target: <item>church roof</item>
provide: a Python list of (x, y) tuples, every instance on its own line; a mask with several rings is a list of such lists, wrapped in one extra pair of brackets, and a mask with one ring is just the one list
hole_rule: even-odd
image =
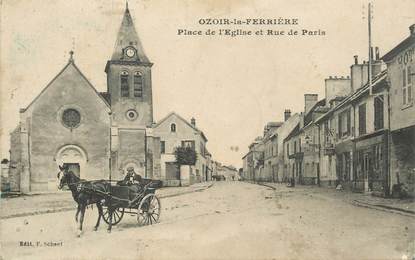
[(34, 103), (35, 103), (38, 98), (54, 83), (56, 79), (58, 79), (60, 75), (70, 67), (73, 67), (79, 74), (87, 83), (97, 95), (105, 104), (110, 110), (110, 106), (109, 104), (105, 99), (105, 98), (101, 96), (95, 88), (84, 75), (75, 64), (73, 59), (71, 56), (71, 58), (66, 66), (51, 80), (48, 84), (32, 101), (26, 108), (20, 109), (20, 112), (24, 112)]
[(110, 93), (106, 92), (99, 92), (99, 93), (105, 100), (109, 105), (111, 104)]
[(144, 63), (150, 63), (150, 62), (145, 53), (140, 40), (137, 33), (129, 10), (127, 5), (117, 37), (114, 50), (111, 59), (112, 61), (123, 60), (123, 52), (126, 47), (131, 46), (136, 49), (136, 54), (133, 58), (133, 61), (138, 61)]

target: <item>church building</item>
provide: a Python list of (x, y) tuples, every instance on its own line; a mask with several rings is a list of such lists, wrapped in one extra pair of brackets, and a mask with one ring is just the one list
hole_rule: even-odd
[(107, 92), (99, 93), (78, 68), (75, 63), (72, 51), (68, 63), (28, 106), (20, 110), (20, 123), (11, 134), (11, 142), (10, 159), (11, 163), (10, 176), (11, 191), (24, 192), (56, 190), (56, 175), (58, 171), (58, 165), (66, 165), (82, 179), (109, 179), (110, 173), (112, 179), (122, 179), (127, 167), (134, 167), (135, 172), (146, 178), (160, 179), (160, 138), (153, 136), (153, 105), (151, 75), (152, 64), (146, 55), (136, 31), (127, 5), (117, 37), (114, 52), (104, 68), (107, 75)]

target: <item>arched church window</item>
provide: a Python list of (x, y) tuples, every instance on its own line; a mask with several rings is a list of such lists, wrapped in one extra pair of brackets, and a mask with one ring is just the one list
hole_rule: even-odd
[(171, 128), (171, 132), (176, 132), (176, 124), (172, 123), (170, 127)]
[(75, 109), (70, 108), (65, 110), (62, 115), (62, 121), (65, 126), (70, 128), (74, 128), (78, 126), (79, 125), (81, 120), (81, 116), (79, 112)]
[(121, 86), (121, 97), (129, 97), (129, 75), (127, 71), (122, 71), (120, 76)]
[(134, 97), (142, 97), (143, 95), (143, 77), (141, 72), (135, 72), (134, 75)]

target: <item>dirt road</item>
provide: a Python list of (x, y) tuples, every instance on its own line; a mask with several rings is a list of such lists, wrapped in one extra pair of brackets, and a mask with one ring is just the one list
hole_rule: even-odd
[[(2, 253), (4, 259), (176, 259), (406, 259), (412, 259), (414, 250), (414, 240), (415, 228), (413, 219), (404, 216), (353, 206), (339, 199), (307, 190), (295, 189), (291, 190), (282, 186), (275, 191), (265, 187), (241, 182), (217, 182), (213, 187), (204, 191), (163, 199), (161, 223), (152, 226), (138, 227), (134, 216), (125, 215), (123, 220), (108, 235), (104, 221), (97, 232), (92, 231), (96, 218), (96, 208), (87, 211), (83, 236), (77, 239), (73, 211), (6, 219), (1, 221)], [(32, 242), (32, 246), (21, 246), (19, 242)]]

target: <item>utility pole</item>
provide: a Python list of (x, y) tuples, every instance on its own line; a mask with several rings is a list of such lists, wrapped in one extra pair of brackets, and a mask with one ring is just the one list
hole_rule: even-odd
[(369, 95), (372, 95), (372, 59), (373, 55), (371, 33), (371, 29), (372, 11), (372, 4), (370, 1), (368, 4), (368, 44), (369, 56), (368, 61), (369, 65), (368, 70), (368, 77), (369, 91)]

